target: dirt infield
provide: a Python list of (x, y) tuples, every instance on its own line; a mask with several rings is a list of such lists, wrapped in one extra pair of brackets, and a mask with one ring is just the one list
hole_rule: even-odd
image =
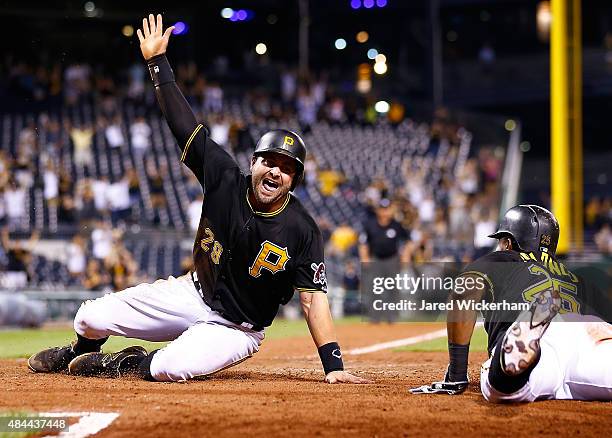
[[(179, 384), (153, 383), (132, 379), (77, 378), (66, 375), (34, 375), (28, 371), (25, 360), (0, 360), (0, 410), (118, 412), (120, 417), (96, 436), (108, 437), (175, 436), (260, 436), (266, 435), (325, 436), (337, 435), (360, 436), (512, 436), (555, 435), (606, 436), (612, 428), (612, 403), (561, 401), (538, 402), (527, 405), (500, 406), (485, 403), (478, 389), (479, 363), (485, 359), (484, 353), (472, 354), (470, 371), (473, 381), (467, 392), (460, 396), (409, 395), (406, 388), (420, 385), (440, 378), (447, 362), (447, 354), (385, 351), (345, 358), (346, 367), (376, 381), (370, 385), (328, 385), (321, 383), (322, 371), (311, 340), (306, 337), (264, 341), (261, 351), (255, 357), (233, 368), (206, 379)], [(378, 325), (356, 324), (339, 327), (339, 338), (344, 350), (411, 336), (440, 328), (433, 325)]]

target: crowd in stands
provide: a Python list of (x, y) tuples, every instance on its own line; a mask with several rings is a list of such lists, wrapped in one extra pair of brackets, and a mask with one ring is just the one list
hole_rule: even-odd
[[(72, 286), (96, 290), (108, 287), (118, 291), (145, 278), (180, 273), (189, 267), (180, 265), (185, 252), (173, 247), (165, 272), (144, 271), (137, 261), (152, 257), (143, 253), (136, 257), (124, 244), (123, 233), (133, 226), (197, 230), (203, 197), (199, 183), (184, 166), (179, 165), (174, 140), (160, 116), (144, 67), (137, 63), (123, 73), (123, 83), (86, 64), (72, 64), (65, 68), (33, 68), (18, 62), (7, 71), (10, 90), (47, 105), (43, 112), (7, 115), (0, 122), (0, 224), (7, 226), (0, 261), (5, 268), (21, 260), (29, 277), (37, 276), (31, 251), (27, 257), (17, 255), (8, 231), (28, 234), (39, 229), (47, 237), (64, 230), (71, 237), (61, 269), (66, 271), (61, 280)], [(353, 285), (358, 259), (357, 247), (364, 224), (382, 198), (393, 204), (395, 217), (405, 229), (412, 248), (411, 260), (470, 260), (489, 250), (494, 242), (485, 236), (494, 230), (499, 213), (499, 186), (504, 158), (503, 145), (475, 145), (468, 130), (453, 122), (447, 110), (439, 109), (428, 123), (406, 119), (404, 106), (393, 101), (387, 114), (378, 114), (368, 99), (336, 93), (323, 74), (304, 82), (289, 68), (280, 75), (277, 93), (254, 89), (233, 99), (219, 82), (207, 81), (193, 63), (176, 67), (176, 78), (191, 105), (208, 125), (211, 138), (234, 154), (246, 171), (255, 142), (265, 130), (282, 126), (302, 132), (311, 152), (305, 165), (306, 179), (295, 193), (316, 218), (326, 240), (333, 278)]]
[(585, 214), (585, 228), (589, 231), (595, 232), (594, 237), (595, 243), (599, 252), (609, 258), (612, 258), (612, 197), (606, 197), (602, 198), (598, 197), (593, 197), (586, 203)]

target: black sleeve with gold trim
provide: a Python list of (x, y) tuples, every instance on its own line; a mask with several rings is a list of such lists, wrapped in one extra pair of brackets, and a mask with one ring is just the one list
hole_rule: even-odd
[(206, 188), (213, 188), (217, 186), (223, 172), (229, 168), (238, 168), (237, 164), (230, 155), (217, 144), (209, 138), (207, 128), (202, 124), (198, 124), (194, 114), (183, 94), (175, 82), (167, 82), (155, 87), (155, 91), (159, 106), (170, 128), (178, 143), (181, 153), (181, 159), (195, 174), (206, 192)]
[(237, 162), (219, 145), (209, 138), (207, 129), (202, 124), (198, 124), (190, 136), (187, 140), (181, 156), (181, 161), (187, 165), (194, 173), (200, 182), (204, 190), (204, 194), (208, 190), (212, 190), (218, 186), (224, 173), (229, 169), (239, 169)]
[(320, 231), (318, 229), (313, 229), (296, 269), (295, 275), (294, 288), (300, 292), (318, 292), (320, 291), (327, 292), (327, 282), (324, 258), (323, 240)]
[[(464, 268), (462, 275), (469, 274), (482, 278), (485, 286), (485, 292), (482, 298), (483, 303), (500, 303), (505, 302), (510, 304), (523, 302), (522, 292), (526, 281), (530, 281), (525, 274), (526, 266), (516, 251), (494, 251), (474, 261)], [(484, 321), (484, 327), (488, 337), (488, 346), (489, 352), (494, 345), (498, 337), (502, 335), (519, 315), (520, 310), (512, 308), (508, 309), (502, 308), (498, 309), (494, 308), (481, 311)]]

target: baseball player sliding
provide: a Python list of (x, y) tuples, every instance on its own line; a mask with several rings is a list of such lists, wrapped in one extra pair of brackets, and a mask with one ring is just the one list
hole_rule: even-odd
[[(293, 132), (282, 130), (269, 131), (259, 140), (251, 162), (251, 175), (244, 175), (230, 155), (209, 138), (207, 128), (199, 123), (175, 82), (173, 72), (165, 54), (173, 27), (162, 30), (162, 15), (149, 15), (137, 32), (143, 56), (148, 65), (160, 107), (181, 149), (181, 161), (191, 169), (203, 187), (205, 198), (193, 251), (195, 271), (185, 276), (143, 284), (82, 304), (74, 320), (77, 338), (70, 346), (52, 348), (33, 355), (27, 363), (33, 372), (59, 372), (67, 370), (72, 374), (87, 376), (97, 375), (118, 376), (130, 372), (154, 381), (182, 381), (198, 376), (209, 375), (245, 360), (257, 352), (264, 338), (264, 329), (271, 324), (281, 304), (287, 303), (297, 289), (308, 326), (319, 353), (328, 383), (364, 383), (368, 381), (345, 371), (328, 304), (322, 237), (317, 225), (301, 204), (290, 192), (303, 178), (306, 148), (301, 138)], [(152, 341), (171, 341), (166, 347), (149, 353), (141, 347), (131, 347), (114, 354), (104, 354), (99, 350), (109, 336), (121, 336)]]
[[(516, 303), (532, 302), (528, 310), (504, 310), (504, 306), (483, 312), (485, 329), (488, 336), (488, 349), (490, 357), (481, 367), (480, 385), (483, 396), (489, 402), (528, 402), (543, 399), (612, 400), (612, 333), (610, 299), (590, 281), (597, 276), (597, 271), (592, 271), (580, 277), (566, 268), (555, 256), (559, 234), (559, 226), (556, 219), (547, 209), (534, 205), (519, 205), (506, 212), (497, 232), (489, 236), (499, 239), (498, 250), (482, 257), (466, 267), (462, 275), (464, 279), (471, 278), (474, 285), (483, 285), (463, 294), (455, 294), (452, 301), (456, 306), (449, 312), (447, 324), (450, 362), (443, 381), (413, 389), (412, 393), (436, 393), (461, 394), (468, 385), (467, 371), (469, 346), (476, 319), (476, 310), (459, 310), (459, 302)], [(604, 275), (602, 283), (606, 289), (611, 285)]]

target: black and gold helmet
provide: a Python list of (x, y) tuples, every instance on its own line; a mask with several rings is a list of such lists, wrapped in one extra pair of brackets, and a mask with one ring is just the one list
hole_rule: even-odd
[(282, 129), (277, 129), (266, 132), (257, 143), (253, 156), (258, 156), (266, 152), (270, 152), (282, 154), (293, 158), (296, 162), (296, 174), (293, 181), (291, 191), (303, 180), (304, 174), (304, 164), (306, 157), (306, 147), (300, 136), (294, 132)]
[(554, 256), (556, 252), (559, 236), (559, 225), (557, 220), (551, 212), (544, 208), (536, 205), (517, 205), (506, 212), (500, 223), (497, 231), (488, 237), (499, 239), (503, 237), (510, 237), (515, 245), (522, 251), (539, 251), (546, 252)]

